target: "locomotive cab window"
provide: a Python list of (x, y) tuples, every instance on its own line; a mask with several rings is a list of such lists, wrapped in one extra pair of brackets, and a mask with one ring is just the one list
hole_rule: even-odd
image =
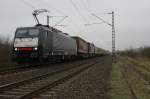
[(26, 28), (28, 29), (18, 29), (16, 32), (16, 37), (35, 37), (39, 35), (39, 29), (30, 29)]

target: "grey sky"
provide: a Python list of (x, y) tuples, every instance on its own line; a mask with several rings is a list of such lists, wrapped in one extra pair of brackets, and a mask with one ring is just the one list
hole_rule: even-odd
[[(115, 11), (115, 15), (116, 37), (116, 43), (117, 49), (122, 49), (127, 48), (131, 46), (135, 47), (146, 46), (150, 46), (150, 18), (150, 1), (148, 0), (0, 0), (0, 36), (10, 36), (12, 39), (14, 34), (16, 27), (31, 26), (35, 25), (35, 22), (31, 14), (34, 8), (38, 9), (45, 8), (49, 10), (50, 11), (49, 15), (59, 16), (66, 15), (69, 17), (61, 23), (67, 25), (67, 27), (56, 27), (59, 29), (71, 35), (77, 35), (96, 44), (97, 46), (111, 50), (111, 27), (104, 24), (95, 25), (89, 26), (85, 26), (84, 24), (96, 22), (97, 23), (101, 23), (101, 21), (92, 16), (91, 17), (91, 13), (95, 13), (107, 21), (111, 22), (111, 17), (112, 16), (103, 14), (101, 13), (106, 13), (111, 11)], [(46, 14), (39, 16), (40, 22), (45, 23), (46, 18)], [(54, 25), (58, 20), (59, 22), (60, 18), (52, 18), (54, 19), (50, 19), (51, 25)]]

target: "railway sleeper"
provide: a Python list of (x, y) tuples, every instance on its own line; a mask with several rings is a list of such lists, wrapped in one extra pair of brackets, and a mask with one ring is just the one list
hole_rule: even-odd
[(1, 95), (0, 93), (0, 99), (11, 99), (19, 97), (20, 96), (13, 95), (3, 94)]
[(17, 89), (18, 88), (14, 89), (11, 91), (15, 91), (24, 92), (30, 92), (31, 90), (29, 88), (29, 90)]
[(22, 92), (18, 91), (20, 92), (16, 91), (5, 91), (4, 94), (13, 95), (24, 95), (26, 93), (28, 92)]
[(56, 92), (54, 91), (50, 91), (43, 93), (44, 94), (56, 94)]
[(24, 87), (36, 88), (41, 86), (43, 84), (39, 85), (35, 85), (31, 84), (33, 85), (28, 85)]
[[(58, 92), (65, 92), (59, 89), (53, 89), (50, 91)], [(48, 91), (49, 94), (51, 92), (49, 91)]]
[(33, 84), (28, 86), (35, 87), (40, 87), (42, 85), (40, 84)]
[(45, 98), (49, 98), (53, 96), (52, 94), (41, 94), (40, 97), (44, 98), (45, 96)]
[(22, 86), (18, 89), (24, 90), (31, 91), (35, 89), (38, 89), (36, 88), (24, 87)]

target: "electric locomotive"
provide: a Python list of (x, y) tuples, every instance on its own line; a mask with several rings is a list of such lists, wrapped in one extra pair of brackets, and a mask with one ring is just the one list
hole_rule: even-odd
[(22, 60), (37, 59), (41, 60), (46, 59), (51, 59), (51, 60), (55, 59), (59, 59), (72, 58), (72, 57), (77, 55), (77, 50), (76, 41), (68, 35), (67, 34), (60, 31), (54, 28), (48, 26), (40, 25), (36, 25), (38, 26), (30, 27), (25, 27), (17, 28), (16, 33), (15, 31), (15, 36), (13, 46), (13, 60)]

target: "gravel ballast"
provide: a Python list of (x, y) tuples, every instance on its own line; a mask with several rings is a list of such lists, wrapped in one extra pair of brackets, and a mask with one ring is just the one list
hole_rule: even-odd
[(38, 98), (43, 99), (108, 99), (109, 97), (107, 95), (108, 87), (108, 83), (110, 75), (111, 69), (111, 59), (110, 57), (106, 57), (102, 60), (99, 61), (102, 61), (95, 65), (83, 72), (78, 75), (77, 76), (62, 84), (60, 84), (56, 87), (46, 92), (41, 94)]

